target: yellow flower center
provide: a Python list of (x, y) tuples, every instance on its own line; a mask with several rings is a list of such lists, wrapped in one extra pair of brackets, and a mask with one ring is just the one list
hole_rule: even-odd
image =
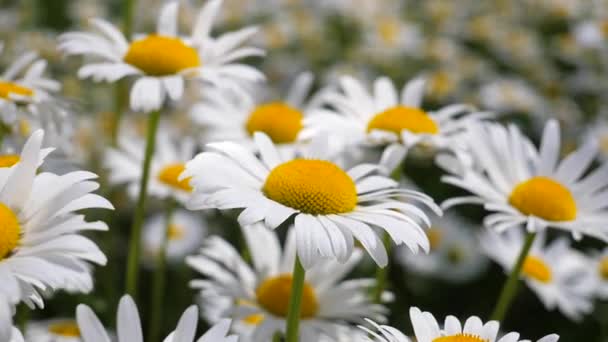
[(266, 133), (271, 138), (273, 142), (278, 144), (283, 143), (290, 143), (295, 141), (299, 132), (302, 128), (302, 113), (298, 110), (282, 102), (274, 102), (260, 105), (253, 110), (246, 123), (246, 130), (251, 135), (257, 131)]
[(461, 263), (465, 258), (466, 257), (465, 250), (458, 246), (453, 246), (447, 250), (447, 260), (452, 264), (456, 265)]
[(21, 232), (21, 228), (16, 214), (8, 207), (1, 202), (0, 203), (0, 260), (4, 259), (8, 255), (18, 246)]
[[(287, 317), (290, 297), (293, 279), (290, 274), (270, 278), (264, 281), (256, 290), (256, 296), (258, 304), (262, 306), (267, 311), (276, 316)], [(302, 319), (312, 318), (316, 315), (318, 308), (318, 303), (314, 289), (311, 285), (305, 282), (303, 290), (300, 315)]]
[(187, 45), (180, 39), (152, 34), (142, 39), (132, 42), (124, 58), (125, 62), (136, 67), (148, 75), (155, 76), (164, 76), (176, 74), (183, 70), (200, 66), (200, 62), (197, 50)]
[(608, 154), (608, 133), (606, 133), (606, 134), (601, 137), (600, 137), (599, 141), (600, 149), (603, 153)]
[(186, 178), (182, 180), (178, 180), (179, 176), (185, 169), (185, 163), (174, 163), (176, 164), (171, 164), (163, 168), (158, 174), (158, 180), (163, 183), (174, 188), (188, 192), (192, 192), (192, 188), (189, 183), (190, 183), (191, 177)]
[(168, 228), (167, 235), (167, 236), (170, 241), (179, 240), (183, 238), (185, 234), (185, 230), (182, 226), (171, 223)]
[(20, 156), (15, 154), (7, 154), (5, 155), (0, 155), (0, 167), (4, 168), (5, 167), (11, 167), (20, 161)]
[(439, 128), (433, 119), (425, 112), (418, 108), (402, 106), (395, 106), (384, 111), (374, 116), (369, 122), (367, 126), (367, 132), (370, 132), (375, 129), (392, 132), (398, 134), (405, 130), (418, 134), (436, 134), (439, 132)]
[(551, 270), (547, 264), (541, 259), (537, 257), (533, 256), (529, 256), (525, 259), (522, 270), (522, 274), (528, 277), (536, 280), (543, 283), (549, 283), (552, 279), (552, 274)]
[(604, 257), (599, 263), (598, 268), (601, 278), (608, 281), (608, 257)]
[(319, 215), (324, 215), (344, 213), (352, 211), (357, 203), (357, 193), (355, 184), (348, 174), (331, 162), (321, 160), (297, 159), (279, 165), (272, 170), (266, 180), (262, 190), (267, 197), (284, 205), (308, 214)]
[(576, 203), (571, 193), (568, 189), (559, 183), (549, 178), (538, 176), (521, 183), (516, 186), (509, 197), (509, 204), (516, 208), (522, 213), (526, 215), (532, 215), (548, 221), (570, 221), (576, 219), (577, 209)]
[(429, 240), (430, 248), (432, 250), (436, 250), (440, 245), (443, 238), (443, 234), (441, 230), (437, 228), (432, 227), (426, 231), (426, 234)]
[(479, 336), (466, 333), (459, 333), (459, 334), (448, 336), (444, 336), (433, 339), (432, 342), (489, 342), (489, 340), (485, 339), (483, 339)]
[(400, 25), (399, 21), (393, 18), (386, 18), (379, 22), (378, 31), (379, 35), (384, 42), (389, 45), (395, 45), (398, 41), (400, 29)]
[(81, 337), (79, 328), (76, 322), (70, 321), (66, 321), (64, 322), (60, 322), (49, 325), (48, 329), (50, 333), (56, 335), (64, 337), (72, 337), (74, 338)]
[(257, 326), (258, 325), (264, 320), (264, 315), (262, 314), (253, 314), (244, 318), (243, 321), (245, 324)]
[(0, 98), (9, 99), (9, 94), (14, 94), (24, 96), (28, 96), (28, 97), (33, 95), (33, 90), (29, 88), (21, 86), (17, 84), (9, 82), (0, 82)]

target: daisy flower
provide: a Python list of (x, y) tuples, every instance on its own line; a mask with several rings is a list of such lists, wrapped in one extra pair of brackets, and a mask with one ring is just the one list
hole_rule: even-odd
[[(117, 322), (117, 342), (143, 342), (143, 336), (140, 319), (137, 307), (129, 295), (125, 295), (120, 301), (116, 320)], [(82, 335), (82, 342), (93, 342), (110, 341), (110, 338), (102, 324), (92, 310), (86, 305), (80, 304), (77, 308), (77, 317), (78, 327)], [(194, 340), (198, 323), (198, 309), (194, 306), (190, 306), (182, 315), (175, 330), (164, 339), (164, 342), (193, 342)], [(203, 335), (195, 342), (237, 342), (238, 336), (226, 336), (230, 326), (230, 320), (222, 320)]]
[(314, 113), (321, 105), (322, 92), (310, 97), (310, 94), (314, 78), (310, 72), (303, 72), (296, 77), (283, 99), (268, 101), (257, 101), (254, 96), (246, 92), (232, 94), (224, 92), (218, 89), (210, 90), (203, 93), (204, 98), (202, 102), (194, 106), (191, 111), (191, 116), (195, 122), (199, 123), (204, 129), (203, 136), (206, 142), (229, 141), (252, 144), (253, 134), (258, 131), (267, 134), (275, 144), (288, 145), (295, 143), (302, 128), (304, 118)]
[(96, 81), (114, 82), (126, 76), (133, 76), (137, 78), (130, 92), (130, 102), (132, 110), (148, 112), (160, 109), (167, 97), (174, 101), (180, 100), (183, 94), (185, 81), (190, 79), (201, 81), (222, 88), (239, 88), (242, 82), (257, 82), (264, 78), (262, 74), (254, 68), (234, 62), (245, 57), (262, 55), (264, 51), (253, 47), (240, 47), (244, 42), (256, 33), (256, 28), (248, 27), (213, 38), (210, 34), (213, 22), (222, 4), (222, 0), (210, 0), (201, 10), (189, 37), (180, 36), (178, 32), (178, 1), (171, 1), (164, 5), (160, 12), (155, 33), (141, 35), (129, 42), (116, 27), (101, 19), (91, 19), (91, 25), (99, 32), (70, 32), (60, 36), (59, 49), (69, 55), (82, 55), (100, 60), (83, 66), (77, 74), (82, 78), (91, 78)]
[(450, 199), (443, 203), (444, 208), (463, 203), (481, 204), (486, 209), (493, 212), (484, 219), (485, 225), (501, 231), (525, 224), (529, 231), (551, 227), (571, 232), (576, 239), (586, 235), (608, 241), (608, 228), (605, 224), (608, 214), (608, 164), (589, 172), (589, 168), (599, 149), (595, 142), (588, 143), (559, 162), (560, 148), (560, 133), (557, 121), (551, 120), (546, 124), (539, 150), (513, 125), (506, 127), (496, 124), (482, 124), (473, 126), (467, 136), (468, 143), (474, 162), (472, 167), (464, 167), (457, 173), (443, 177), (443, 181), (471, 192), (473, 196), (459, 197)]
[(478, 248), (479, 243), (475, 231), (478, 227), (462, 217), (448, 213), (431, 220), (431, 227), (426, 231), (430, 244), (430, 252), (426, 254), (411, 254), (401, 246), (395, 251), (396, 259), (403, 267), (416, 273), (449, 282), (462, 283), (469, 281), (480, 275), (486, 268), (488, 261), (484, 254)]
[(245, 147), (232, 142), (220, 142), (207, 145), (211, 151), (201, 153), (187, 163), (186, 168), (180, 179), (191, 177), (190, 183), (194, 189), (193, 194), (187, 205), (192, 210), (214, 208), (223, 209), (244, 208), (238, 218), (240, 225), (246, 226), (262, 222), (269, 228), (274, 229), (291, 217), (294, 217), (298, 256), (305, 268), (310, 268), (319, 258), (326, 257), (336, 258), (341, 262), (346, 262), (352, 253), (355, 239), (367, 250), (378, 265), (385, 266), (388, 260), (387, 254), (382, 242), (372, 227), (384, 229), (397, 244), (405, 244), (415, 253), (421, 248), (428, 252), (429, 242), (421, 226), (429, 223), (428, 216), (417, 207), (404, 201), (418, 201), (441, 213), (432, 199), (423, 193), (399, 188), (397, 182), (378, 174), (378, 165), (361, 164), (346, 171), (325, 158), (328, 151), (326, 139), (316, 139), (303, 154), (303, 158), (283, 160), (276, 147), (265, 133), (255, 132), (253, 141), (260, 152), (259, 158)]
[(591, 273), (596, 285), (595, 286), (595, 295), (603, 300), (608, 299), (608, 248), (606, 248), (599, 253), (595, 252), (589, 258), (588, 256), (589, 267), (592, 271)]
[(106, 224), (100, 221), (86, 222), (85, 216), (76, 212), (85, 209), (100, 208), (113, 209), (112, 205), (104, 198), (93, 193), (99, 186), (93, 179), (98, 178), (95, 174), (84, 171), (71, 172), (61, 175), (45, 172), (37, 173), (38, 167), (47, 151), (40, 151), (44, 132), (36, 130), (28, 140), (19, 156), (13, 155), (0, 157), (0, 218), (2, 228), (0, 235), (0, 293), (12, 304), (22, 301), (31, 306), (43, 306), (42, 293), (47, 294), (53, 290), (63, 289), (73, 292), (88, 292), (92, 289), (93, 283), (89, 262), (101, 265), (106, 264), (106, 257), (93, 241), (79, 234), (81, 230), (108, 230)]
[[(181, 263), (186, 256), (194, 252), (201, 244), (203, 238), (207, 231), (207, 225), (199, 216), (189, 211), (183, 210), (175, 210), (172, 214), (167, 233), (168, 241), (166, 253), (167, 260), (171, 263)], [(157, 256), (161, 249), (167, 227), (166, 215), (162, 214), (158, 214), (150, 218), (144, 225), (144, 229), (142, 237), (142, 242), (144, 258), (151, 267), (155, 264)]]
[[(538, 296), (548, 311), (556, 308), (571, 320), (579, 321), (583, 315), (590, 312), (593, 308), (593, 294), (596, 287), (584, 256), (570, 247), (568, 240), (564, 238), (559, 238), (547, 244), (544, 232), (539, 232), (530, 250), (524, 261), (520, 277)], [(524, 244), (525, 237), (522, 229), (512, 229), (500, 235), (493, 231), (487, 229), (480, 239), (482, 249), (488, 256), (502, 267), (506, 273), (510, 273)]]
[[(248, 264), (230, 244), (218, 237), (211, 237), (205, 240), (199, 255), (186, 258), (186, 263), (205, 276), (205, 280), (193, 280), (190, 286), (200, 290), (201, 306), (207, 310), (221, 311), (223, 317), (231, 316), (240, 321), (236, 330), (255, 342), (270, 341), (277, 330), (284, 332), (293, 279), (291, 271), (295, 260), (296, 233), (292, 228), (288, 233), (285, 248), (281, 248), (277, 235), (262, 224), (258, 224), (250, 227), (244, 227), (243, 231), (251, 256), (252, 265)], [(364, 279), (342, 280), (358, 263), (364, 254), (358, 249), (343, 265), (332, 259), (325, 259), (307, 271), (303, 289), (299, 342), (316, 342), (324, 335), (335, 338), (339, 330), (349, 328), (349, 323), (362, 323), (364, 317), (374, 317), (381, 320), (386, 309), (380, 305), (372, 303), (369, 297), (369, 291), (374, 285), (374, 279)], [(217, 297), (224, 299), (224, 303), (218, 303)], [(215, 304), (222, 304), (215, 308), (208, 308)], [(213, 318), (214, 314), (205, 318)]]
[(599, 156), (602, 161), (608, 161), (608, 120), (604, 118), (599, 118), (589, 126), (586, 133), (584, 136), (585, 141), (592, 140), (597, 140), (599, 143), (600, 153), (599, 151)]
[[(446, 317), (443, 328), (430, 312), (422, 312), (416, 307), (410, 308), (410, 317), (417, 342), (531, 342), (528, 340), (519, 340), (519, 333), (513, 332), (508, 333), (502, 337), (498, 339), (499, 323), (496, 321), (491, 321), (484, 323), (476, 316), (472, 316), (467, 319), (463, 326), (457, 318), (451, 315)], [(408, 342), (411, 340), (393, 327), (381, 325), (368, 321), (371, 324), (375, 331), (362, 327), (366, 331), (372, 335), (372, 339), (367, 341), (386, 342)], [(559, 340), (559, 336), (555, 334), (550, 334), (536, 341), (539, 342), (555, 342)]]
[(28, 342), (81, 342), (81, 334), (76, 321), (72, 319), (51, 319), (53, 320), (28, 322), (25, 334)]
[[(179, 180), (178, 176), (184, 171), (186, 162), (194, 156), (196, 149), (194, 141), (187, 137), (181, 137), (177, 139), (167, 126), (161, 126), (156, 138), (156, 147), (152, 159), (150, 169), (150, 178), (148, 184), (148, 194), (159, 199), (174, 199), (181, 203), (185, 202), (190, 195), (192, 188), (188, 179)], [(108, 149), (104, 159), (104, 164), (110, 170), (109, 181), (115, 185), (126, 184), (129, 195), (134, 199), (138, 196), (142, 174), (141, 170), (144, 157), (144, 150), (145, 141), (137, 136), (125, 134), (119, 135), (118, 147)]]
[(422, 99), (426, 82), (424, 78), (417, 78), (410, 81), (405, 85), (399, 94), (392, 81), (385, 76), (374, 80), (373, 91), (368, 91), (363, 83), (349, 76), (344, 76), (339, 79), (340, 90), (324, 95), (326, 101), (335, 111), (326, 110), (305, 119), (303, 135), (313, 135), (325, 131), (344, 136), (346, 140), (356, 144), (388, 146), (382, 157), (382, 165), (392, 159), (398, 162), (386, 164), (388, 171), (392, 170), (405, 156), (408, 149), (418, 144), (423, 144), (437, 149), (454, 148), (459, 144), (455, 137), (472, 123), (489, 116), (489, 114), (481, 112), (472, 113), (473, 108), (467, 105), (457, 104), (447, 106), (437, 111), (429, 111), (422, 109)]

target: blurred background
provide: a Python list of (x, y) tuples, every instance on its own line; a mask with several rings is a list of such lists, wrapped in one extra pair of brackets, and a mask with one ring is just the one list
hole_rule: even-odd
[[(368, 80), (382, 74), (389, 76), (399, 85), (414, 76), (425, 75), (430, 79), (425, 109), (455, 102), (467, 102), (498, 113), (500, 121), (517, 122), (533, 140), (537, 140), (545, 121), (552, 117), (561, 120), (566, 149), (570, 150), (592, 137), (600, 140), (603, 157), (608, 160), (608, 1), (582, 0), (427, 0), (381, 1), (359, 0), (225, 0), (218, 31), (254, 24), (261, 28), (255, 44), (267, 48), (267, 58), (250, 61), (267, 73), (271, 92), (280, 90), (301, 71), (312, 70), (317, 77), (316, 86), (328, 84), (344, 73)], [(74, 150), (82, 164), (98, 170), (98, 157), (112, 108), (113, 90), (111, 86), (76, 80), (77, 60), (62, 58), (55, 47), (57, 35), (68, 30), (86, 28), (88, 18), (101, 17), (117, 24), (121, 22), (123, 0), (0, 0), (0, 37), (6, 48), (0, 60), (4, 66), (22, 52), (33, 50), (49, 61), (50, 75), (64, 83), (63, 94), (79, 109), (73, 123), (75, 130)], [(390, 271), (391, 289), (398, 299), (391, 304), (391, 325), (410, 332), (408, 310), (413, 304), (442, 318), (446, 314), (488, 317), (505, 278), (503, 270), (488, 261), (464, 280), (445, 279), (435, 274), (421, 274), (394, 257)], [(37, 319), (62, 316), (72, 317), (76, 303), (88, 303), (111, 324), (118, 298), (122, 295), (123, 273), (131, 204), (125, 195), (116, 190), (111, 195), (118, 210), (105, 217), (114, 233), (98, 235), (110, 260), (108, 267), (96, 269), (96, 291), (90, 295), (55, 295), (44, 312), (19, 313)], [(526, 286), (520, 286), (520, 293), (503, 327), (535, 338), (551, 332), (560, 333), (562, 341), (606, 341), (608, 337), (608, 305), (598, 302), (594, 313), (580, 322), (571, 322), (557, 312), (547, 312), (536, 296)], [(169, 269), (164, 331), (169, 330), (183, 309), (193, 302), (194, 294), (187, 286), (194, 275), (184, 264), (175, 264)], [(412, 181), (439, 201), (457, 191), (436, 181), (441, 172), (429, 161), (414, 154), (405, 172)], [(146, 31), (154, 27), (161, 0), (139, 0), (136, 7), (135, 32)], [(231, 237), (238, 236), (235, 221), (229, 214), (207, 213), (205, 217), (209, 231)], [(184, 28), (189, 27), (202, 0), (182, 0), (181, 19)], [(474, 222), (480, 222), (481, 212), (467, 208), (457, 212)], [(576, 245), (583, 250), (602, 248), (596, 241), (584, 240)], [(172, 119), (177, 125), (186, 108), (174, 108)], [(371, 264), (356, 271), (364, 276), (374, 272)], [(463, 224), (463, 229), (470, 231), (479, 229), (476, 224)], [(142, 296), (146, 295), (148, 281), (142, 281)], [(133, 129), (138, 129), (137, 116), (132, 115)], [(140, 311), (145, 312), (146, 302), (141, 302)], [(143, 276), (151, 277), (149, 268)]]

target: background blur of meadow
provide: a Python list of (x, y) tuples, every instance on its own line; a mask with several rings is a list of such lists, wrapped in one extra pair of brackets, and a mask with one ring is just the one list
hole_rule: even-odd
[[(515, 121), (536, 141), (547, 118), (556, 117), (562, 122), (564, 146), (574, 148), (592, 133), (600, 139), (604, 157), (608, 155), (608, 1), (576, 0), (457, 0), (393, 1), (350, 0), (226, 0), (218, 26), (220, 31), (255, 24), (262, 27), (255, 44), (267, 48), (267, 58), (253, 60), (268, 77), (271, 88), (279, 90), (299, 72), (310, 69), (318, 77), (317, 85), (326, 84), (344, 73), (364, 79), (386, 74), (399, 84), (422, 72), (429, 77), (428, 108), (456, 102), (466, 102), (497, 112), (501, 121)], [(87, 27), (87, 18), (100, 17), (119, 23), (121, 0), (0, 0), (0, 38), (6, 47), (0, 63), (5, 64), (24, 51), (33, 50), (49, 61), (49, 74), (63, 83), (65, 96), (75, 103), (77, 115), (72, 123), (75, 134), (74, 152), (79, 163), (103, 175), (99, 165), (99, 152), (108, 134), (114, 93), (112, 86), (77, 80), (75, 71), (80, 64), (76, 59), (63, 59), (56, 49), (56, 35), (67, 30)], [(416, 274), (401, 267), (390, 267), (391, 288), (398, 299), (390, 305), (392, 325), (406, 331), (411, 330), (406, 312), (412, 304), (432, 312), (439, 318), (451, 313), (460, 316), (478, 315), (488, 317), (505, 278), (500, 267), (490, 263), (473, 279), (460, 285)], [(131, 204), (120, 190), (104, 190), (118, 210), (104, 218), (110, 227), (110, 233), (100, 234), (98, 241), (108, 256), (109, 264), (96, 270), (96, 290), (90, 295), (70, 296), (59, 294), (47, 303), (47, 310), (31, 312), (32, 318), (72, 316), (77, 303), (87, 303), (111, 324), (122, 287)], [(598, 302), (594, 313), (578, 324), (569, 321), (558, 312), (547, 312), (534, 294), (523, 284), (505, 323), (504, 330), (517, 330), (525, 336), (540, 336), (550, 332), (558, 333), (563, 341), (600, 341), (608, 336), (608, 305)], [(195, 274), (183, 264), (175, 264), (169, 270), (165, 311), (166, 332), (193, 299), (194, 293), (187, 285)], [(457, 190), (437, 181), (440, 171), (430, 162), (417, 160), (415, 154), (405, 173), (420, 187), (439, 202)], [(162, 0), (140, 0), (136, 6), (135, 32), (153, 28)], [(205, 216), (212, 231), (225, 236), (237, 236), (235, 222), (224, 215), (211, 213)], [(182, 4), (194, 10), (180, 10), (182, 24), (189, 28), (201, 0), (181, 0)], [(188, 131), (186, 108), (173, 108), (174, 124)], [(482, 211), (467, 207), (458, 212), (478, 221)], [(136, 115), (129, 115), (133, 130), (143, 129)], [(148, 298), (150, 280), (142, 282), (142, 298)], [(592, 240), (575, 245), (583, 249), (592, 248)], [(141, 312), (145, 312), (146, 301), (140, 301)], [(369, 274), (364, 265), (358, 272)], [(155, 213), (154, 202), (148, 212)], [(143, 277), (151, 278), (149, 269)]]

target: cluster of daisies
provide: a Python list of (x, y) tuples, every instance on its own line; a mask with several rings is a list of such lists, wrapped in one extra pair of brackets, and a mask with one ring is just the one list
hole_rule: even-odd
[[(128, 90), (128, 106), (134, 118), (114, 116), (117, 140), (104, 142), (102, 164), (104, 188), (125, 192), (135, 205), (130, 236), (126, 294), (118, 304), (115, 333), (103, 325), (91, 308), (81, 303), (75, 310), (75, 318), (36, 322), (13, 319), (18, 308), (43, 309), (45, 300), (56, 292), (91, 293), (95, 284), (94, 267), (105, 265), (112, 252), (104, 253), (86, 231), (108, 231), (106, 222), (85, 220), (91, 209), (114, 209), (110, 190), (95, 194), (100, 185), (95, 174), (72, 164), (73, 132), (58, 123), (69, 120), (74, 107), (59, 95), (61, 84), (44, 76), (46, 63), (31, 52), (17, 59), (1, 76), (0, 86), (0, 341), (35, 341), (136, 342), (145, 340), (136, 302), (145, 300), (138, 296), (139, 267), (153, 268), (155, 296), (151, 301), (148, 341), (160, 341), (166, 264), (185, 264), (199, 275), (188, 285), (197, 292), (196, 304), (186, 309), (165, 342), (192, 342), (197, 336), (199, 317), (211, 326), (197, 342), (240, 341), (369, 341), (396, 342), (411, 341), (401, 330), (385, 325), (394, 294), (386, 284), (386, 272), (379, 271), (375, 277), (350, 277), (364, 262), (385, 269), (391, 259), (418, 274), (463, 283), (477, 276), (491, 259), (510, 275), (491, 321), (484, 322), (475, 315), (463, 321), (449, 315), (441, 325), (432, 314), (413, 307), (408, 311), (416, 342), (519, 342), (520, 334), (499, 329), (512, 299), (513, 285), (522, 279), (549, 311), (556, 309), (575, 322), (592, 311), (596, 298), (608, 299), (608, 251), (580, 251), (571, 245), (585, 236), (608, 242), (608, 164), (598, 165), (599, 144), (592, 140), (562, 158), (559, 123), (547, 120), (539, 147), (515, 125), (496, 123), (493, 113), (458, 103), (431, 110), (423, 104), (428, 81), (424, 74), (407, 82), (400, 90), (387, 76), (368, 82), (344, 75), (332, 83), (319, 85), (311, 72), (301, 72), (279, 97), (266, 94), (263, 73), (245, 62), (265, 54), (263, 49), (247, 45), (258, 29), (249, 27), (213, 36), (211, 27), (223, 1), (209, 0), (200, 10), (187, 37), (178, 30), (179, 2), (170, 0), (160, 10), (155, 31), (126, 37), (117, 27), (102, 19), (90, 19), (91, 31), (65, 33), (59, 37), (58, 48), (65, 56), (81, 56), (84, 64), (76, 73), (81, 79), (120, 84), (117, 89)], [(462, 197), (451, 197), (439, 204), (404, 177), (410, 161), (423, 155), (443, 171), (442, 182), (461, 189)], [(240, 244), (212, 234), (211, 214), (237, 222)], [(463, 204), (481, 205), (486, 214), (480, 229), (464, 228), (476, 226), (450, 209)], [(164, 209), (144, 220), (144, 214), (152, 201)], [(558, 341), (553, 333), (536, 341)], [(174, 112), (186, 110), (184, 123)]]

